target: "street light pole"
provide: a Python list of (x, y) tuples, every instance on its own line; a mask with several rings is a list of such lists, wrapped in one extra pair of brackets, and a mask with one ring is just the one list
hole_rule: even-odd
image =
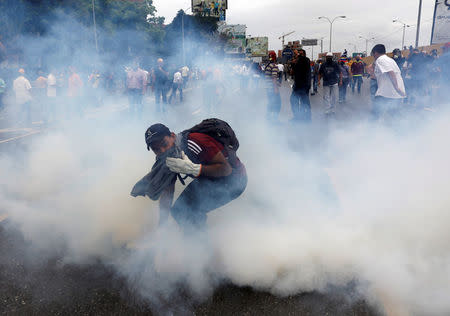
[(411, 26), (397, 19), (395, 19), (393, 20), (394, 24), (396, 22), (403, 24), (403, 28), (402, 43), (401, 49), (402, 51), (404, 47), (405, 33), (406, 27), (410, 27)]
[(94, 33), (95, 45), (97, 53), (98, 53), (98, 46), (97, 37), (96, 26), (95, 9), (95, 0), (92, 0), (92, 7), (93, 17)]
[(185, 65), (185, 49), (184, 32), (184, 14), (185, 14), (183, 10), (182, 19), (182, 52), (183, 68)]
[(183, 10), (183, 13), (181, 18), (182, 20), (181, 26), (182, 36), (182, 54), (183, 66), (186, 66), (185, 55), (185, 44), (184, 27), (184, 19), (185, 11), (186, 11), (192, 8), (190, 7), (186, 8), (188, 9)]
[(418, 20), (417, 23), (416, 37), (415, 48), (418, 48), (419, 44), (419, 40), (420, 26), (421, 16), (422, 4), (422, 0), (419, 0)]
[(326, 19), (330, 24), (330, 37), (329, 52), (332, 52), (332, 26), (336, 19), (341, 18), (346, 18), (346, 16), (338, 16), (334, 18), (331, 21), (328, 17), (322, 16), (317, 19)]
[(364, 36), (359, 36), (359, 38), (364, 39), (365, 39), (366, 43), (366, 50), (365, 48), (366, 58), (368, 54), (368, 42), (375, 39), (374, 37), (370, 38), (371, 39), (367, 38), (363, 37)]
[(354, 51), (352, 52), (357, 53), (357, 49), (356, 44), (352, 43), (348, 43), (348, 45), (352, 45), (354, 49)]

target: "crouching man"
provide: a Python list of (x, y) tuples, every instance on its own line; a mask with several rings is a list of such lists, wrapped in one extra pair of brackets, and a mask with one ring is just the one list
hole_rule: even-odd
[[(147, 129), (145, 136), (148, 150), (152, 149), (160, 166), (159, 176), (154, 175), (152, 179), (158, 179), (162, 184), (161, 174), (166, 175), (170, 178), (169, 182), (160, 187), (159, 203), (160, 207), (160, 225), (166, 222), (170, 213), (184, 231), (197, 230), (205, 228), (207, 213), (226, 204), (240, 196), (245, 190), (247, 183), (247, 177), (245, 167), (235, 154), (239, 144), (233, 131), (226, 122), (216, 119), (207, 119), (192, 128), (177, 135), (172, 132), (164, 124), (154, 124)], [(184, 174), (194, 178), (186, 187), (172, 206), (177, 173), (179, 179), (183, 182), (179, 174)]]

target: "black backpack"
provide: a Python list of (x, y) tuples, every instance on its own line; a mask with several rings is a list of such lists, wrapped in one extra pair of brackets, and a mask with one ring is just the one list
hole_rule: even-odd
[(215, 118), (210, 118), (204, 120), (200, 123), (196, 125), (189, 129), (185, 130), (182, 133), (181, 131), (182, 139), (181, 143), (184, 151), (187, 152), (187, 138), (190, 133), (202, 133), (212, 137), (223, 145), (228, 154), (228, 159), (232, 167), (237, 160), (236, 153), (239, 147), (239, 142), (236, 136), (234, 131), (228, 123), (222, 120)]

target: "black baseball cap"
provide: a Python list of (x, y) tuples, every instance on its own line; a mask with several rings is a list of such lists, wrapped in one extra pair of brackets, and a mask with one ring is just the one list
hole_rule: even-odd
[(171, 134), (169, 128), (165, 126), (166, 125), (159, 123), (157, 123), (150, 126), (145, 133), (145, 140), (147, 145), (147, 149), (150, 150), (150, 146), (152, 143), (161, 141), (165, 136), (170, 136)]

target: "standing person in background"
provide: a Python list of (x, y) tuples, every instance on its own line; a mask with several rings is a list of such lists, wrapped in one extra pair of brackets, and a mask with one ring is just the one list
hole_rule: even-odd
[(137, 63), (134, 63), (131, 70), (127, 71), (127, 87), (129, 102), (129, 112), (131, 117), (138, 118), (142, 116), (143, 104), (142, 106), (143, 96), (145, 94), (146, 80), (146, 74), (141, 70), (139, 68)]
[(381, 44), (378, 44), (373, 47), (371, 54), (375, 58), (374, 66), (374, 72), (377, 82), (378, 88), (375, 95), (375, 100), (372, 112), (372, 117), (376, 120), (380, 118), (384, 113), (388, 113), (392, 116), (397, 116), (400, 109), (401, 101), (406, 95), (405, 89), (400, 69), (399, 68), (394, 60), (386, 55), (386, 51), (385, 46)]
[[(153, 78), (155, 93), (155, 100), (157, 109), (157, 112), (166, 112), (167, 97), (167, 93), (166, 89), (169, 79), (169, 73), (164, 67), (164, 61), (161, 57), (157, 61), (157, 65), (154, 71), (154, 78)], [(161, 103), (161, 98), (162, 100), (162, 106)]]
[(15, 94), (16, 100), (16, 104), (18, 105), (21, 119), (27, 126), (31, 126), (32, 122), (31, 115), (31, 104), (32, 98), (31, 91), (32, 87), (29, 81), (25, 76), (25, 71), (22, 67), (19, 71), (19, 75), (13, 82), (13, 89)]
[(73, 67), (69, 67), (70, 75), (68, 79), (68, 89), (69, 105), (70, 111), (69, 109), (68, 114), (77, 112), (80, 118), (83, 116), (83, 102), (81, 102), (82, 91), (83, 87), (83, 82), (80, 77), (76, 72), (76, 68), (72, 66)]
[(89, 75), (88, 80), (89, 90), (90, 102), (92, 102), (94, 107), (101, 106), (102, 102), (102, 100), (100, 90), (102, 78), (100, 72), (96, 69), (94, 69), (92, 73)]
[(438, 83), (438, 99), (441, 102), (448, 102), (448, 93), (450, 86), (450, 42), (442, 46), (443, 53), (435, 62), (440, 75)]
[(375, 94), (378, 88), (378, 87), (376, 79), (374, 72), (374, 65), (373, 63), (367, 66), (367, 71), (369, 75), (370, 81), (370, 96), (373, 103), (375, 99)]
[(278, 117), (281, 107), (281, 100), (279, 87), (278, 74), (278, 68), (276, 62), (276, 53), (272, 50), (269, 54), (269, 63), (265, 66), (264, 71), (268, 101), (268, 107), (267, 116), (270, 121), (277, 121)]
[(342, 76), (342, 80), (339, 86), (339, 103), (344, 103), (346, 100), (346, 95), (347, 89), (349, 82), (350, 73), (349, 68), (346, 64), (346, 58), (341, 58), (339, 62), (339, 66)]
[(278, 78), (280, 85), (282, 81), (282, 77), (284, 70), (284, 65), (282, 63), (278, 63), (280, 64), (277, 64), (278, 70)]
[(176, 95), (177, 91), (179, 91), (180, 99), (180, 104), (183, 100), (183, 80), (181, 72), (177, 71), (174, 73), (173, 80), (172, 91), (170, 96), (169, 99), (169, 103), (170, 105), (172, 101), (172, 97), (176, 99)]
[(37, 78), (34, 82), (34, 87), (33, 92), (35, 97), (35, 101), (36, 107), (41, 112), (40, 114), (44, 122), (46, 123), (48, 119), (48, 103), (46, 99), (47, 82), (47, 78), (44, 75), (43, 71), (39, 69)]
[(187, 83), (189, 80), (189, 71), (190, 71), (189, 67), (185, 65), (181, 68), (181, 72), (183, 83), (183, 87), (186, 88)]
[(322, 62), (321, 58), (319, 61), (318, 59), (316, 63), (314, 63), (312, 77), (313, 75), (313, 91), (311, 94), (311, 95), (315, 95), (318, 91), (318, 84), (319, 70), (322, 63)]
[(338, 83), (342, 83), (342, 75), (339, 68), (338, 64), (333, 60), (333, 55), (330, 51), (326, 55), (326, 60), (321, 66), (319, 70), (319, 80), (318, 84), (320, 87), (320, 81), (323, 77), (323, 96), (326, 107), (325, 114), (334, 114), (336, 107), (336, 95), (338, 87)]
[(307, 58), (305, 50), (301, 49), (298, 51), (299, 55), (296, 59), (295, 63), (292, 63), (292, 74), (294, 78), (294, 84), (292, 88), (293, 89), (290, 98), (291, 107), (293, 115), (293, 120), (298, 121), (311, 122), (311, 108), (309, 96), (309, 92), (311, 87), (311, 67), (309, 58)]
[(49, 74), (47, 77), (47, 92), (48, 112), (47, 114), (50, 121), (50, 119), (55, 119), (56, 104), (57, 90), (57, 80), (55, 74), (55, 70), (51, 69)]
[(404, 64), (406, 60), (407, 59), (402, 56), (402, 53), (400, 49), (397, 48), (393, 50), (393, 58), (397, 64), (397, 65), (401, 71), (402, 69)]
[(355, 90), (355, 86), (357, 86), (357, 90), (358, 94), (360, 94), (363, 81), (363, 78), (365, 66), (364, 62), (361, 60), (361, 56), (357, 55), (355, 60), (351, 65), (351, 73), (353, 78), (352, 83), (352, 92), (353, 94)]

